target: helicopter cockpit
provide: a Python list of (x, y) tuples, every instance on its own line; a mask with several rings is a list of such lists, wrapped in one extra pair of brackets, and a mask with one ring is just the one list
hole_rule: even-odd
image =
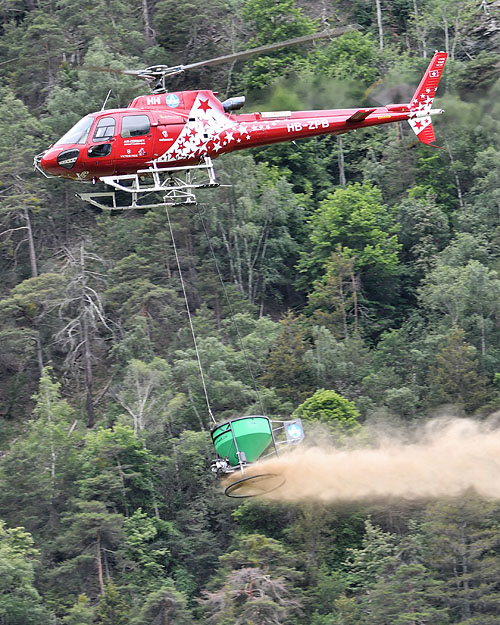
[(56, 142), (53, 147), (70, 144), (85, 144), (87, 140), (89, 133), (95, 119), (93, 115), (88, 115), (79, 121)]
[(130, 109), (117, 109), (115, 110), (90, 114), (80, 120), (44, 153), (36, 157), (35, 166), (47, 176), (60, 176), (82, 180), (90, 180), (101, 175), (111, 174), (118, 169), (126, 171), (146, 162), (153, 157), (154, 138), (151, 131), (154, 120), (147, 112), (130, 111)]

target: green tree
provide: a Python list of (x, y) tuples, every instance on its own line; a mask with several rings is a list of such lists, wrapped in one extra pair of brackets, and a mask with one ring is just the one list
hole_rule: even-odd
[(0, 339), (5, 350), (5, 366), (25, 369), (35, 360), (41, 373), (47, 356), (51, 355), (53, 348), (48, 350), (48, 345), (51, 341), (54, 330), (54, 313), (63, 296), (65, 283), (64, 277), (54, 272), (46, 272), (24, 280), (11, 289), (9, 296), (0, 301), (0, 317), (3, 327), (0, 335)]
[[(236, 48), (239, 44), (240, 30), (240, 16), (238, 11), (227, 9), (231, 6), (221, 0), (211, 0), (201, 5), (194, 3), (190, 0), (182, 0), (178, 2), (171, 0), (160, 0), (154, 4), (153, 23), (158, 42), (163, 48), (162, 53), (168, 55), (168, 64), (188, 63), (216, 57)], [(227, 85), (227, 79), (228, 65), (216, 72), (205, 69), (200, 72), (195, 71), (190, 74), (190, 79), (195, 83), (201, 80), (211, 81), (215, 84)], [(222, 30), (227, 35), (221, 40), (219, 35)]]
[(204, 591), (202, 604), (205, 617), (208, 623), (224, 624), (230, 622), (243, 624), (260, 623), (264, 625), (283, 624), (301, 612), (300, 590), (293, 585), (299, 576), (294, 566), (294, 557), (278, 541), (255, 534), (243, 537), (238, 541), (237, 549), (220, 557), (222, 568), (218, 589), (211, 591)]
[(425, 547), (425, 564), (433, 570), (435, 575), (442, 583), (439, 588), (439, 600), (449, 608), (451, 622), (463, 625), (475, 623), (493, 624), (497, 616), (500, 603), (500, 592), (498, 584), (498, 574), (500, 563), (498, 552), (499, 537), (497, 525), (498, 507), (497, 503), (482, 500), (472, 493), (458, 499), (445, 502), (437, 502), (429, 505), (426, 510), (422, 530), (423, 543)]
[(28, 424), (28, 432), (0, 461), (0, 504), (9, 518), (20, 520), (33, 532), (40, 532), (43, 528), (53, 530), (58, 526), (59, 518), (65, 507), (66, 498), (74, 492), (72, 485), (75, 480), (78, 462), (77, 446), (81, 439), (79, 432), (74, 428), (77, 424), (75, 412), (66, 400), (61, 398), (60, 384), (52, 379), (52, 370), (46, 368), (39, 384), (39, 390), (34, 398), (36, 403), (33, 412), (33, 418)]
[(385, 625), (389, 622), (399, 625), (425, 625), (431, 621), (434, 625), (447, 625), (449, 621), (448, 611), (438, 599), (442, 583), (432, 578), (431, 573), (424, 565), (417, 563), (401, 564), (386, 574), (370, 591), (369, 599), (365, 599), (366, 622), (375, 625)]
[(130, 609), (126, 602), (115, 585), (111, 580), (106, 583), (104, 594), (99, 602), (96, 612), (96, 623), (99, 625), (128, 625), (130, 613)]
[(35, 578), (34, 567), (38, 552), (33, 546), (33, 538), (21, 527), (7, 528), (5, 522), (0, 520), (0, 621), (6, 625), (49, 625), (50, 617), (48, 610), (43, 606), (42, 600), (34, 585)]
[(379, 78), (379, 52), (371, 33), (359, 31), (353, 31), (345, 34), (328, 42), (328, 45), (320, 48), (317, 53), (317, 71), (329, 76), (343, 80), (352, 80), (356, 81), (358, 88), (360, 83), (367, 87)]
[(123, 540), (122, 529), (124, 518), (121, 514), (107, 511), (105, 504), (99, 501), (87, 501), (74, 499), (62, 519), (61, 527), (54, 547), (61, 555), (58, 563), (50, 572), (50, 578), (55, 587), (53, 595), (63, 597), (70, 593), (76, 594), (84, 593), (90, 596), (104, 595), (106, 582), (110, 580), (110, 574), (115, 563), (114, 555), (118, 546)]
[[(20, 22), (14, 19), (5, 24), (2, 46), (9, 50), (10, 58), (21, 57), (25, 59), (25, 63), (16, 63), (10, 70), (10, 78), (18, 93), (22, 93), (26, 103), (34, 107), (40, 106), (46, 94), (46, 90), (54, 87), (57, 83), (57, 72), (65, 46), (64, 41), (64, 30), (59, 18), (44, 7), (32, 7)], [(47, 88), (39, 89), (40, 80)]]
[(431, 390), (431, 400), (434, 405), (438, 403), (456, 403), (468, 412), (473, 412), (486, 407), (493, 397), (492, 389), (489, 385), (487, 379), (481, 374), (476, 354), (476, 349), (465, 341), (465, 332), (455, 325), (448, 334), (446, 342), (437, 353), (435, 358), (436, 362), (429, 370), (428, 382)]
[[(250, 24), (255, 36), (250, 42), (250, 47), (278, 42), (312, 33), (315, 29), (315, 23), (303, 14), (300, 8), (296, 6), (295, 0), (280, 0), (276, 2), (269, 0), (246, 0), (242, 12), (244, 20)], [(293, 48), (276, 53), (272, 56), (260, 56), (253, 60), (251, 69), (245, 76), (244, 80), (247, 87), (258, 88), (270, 83), (276, 77), (288, 74), (295, 67), (300, 66), (299, 61), (302, 55), (300, 51)]]
[(401, 228), (399, 234), (399, 239), (403, 247), (402, 254), (408, 265), (408, 270), (414, 272), (416, 279), (420, 278), (430, 270), (434, 264), (437, 253), (443, 249), (449, 240), (449, 224), (447, 215), (436, 205), (434, 197), (429, 194), (424, 198), (412, 198), (411, 193), (409, 198), (401, 203), (398, 218)]
[(123, 526), (124, 539), (119, 550), (122, 563), (122, 570), (128, 572), (122, 575), (122, 586), (133, 596), (143, 596), (147, 593), (158, 590), (162, 584), (171, 560), (171, 554), (165, 543), (165, 536), (175, 532), (171, 523), (155, 518), (149, 517), (139, 508), (129, 518), (125, 519)]
[(150, 433), (162, 428), (165, 415), (168, 410), (168, 403), (172, 399), (171, 374), (170, 368), (166, 361), (156, 357), (147, 363), (137, 359), (133, 359), (128, 363), (123, 380), (117, 388), (114, 394), (118, 402), (132, 419), (134, 434), (145, 430)]
[(183, 593), (176, 589), (173, 581), (167, 578), (161, 580), (162, 584), (161, 588), (149, 594), (141, 607), (137, 616), (130, 621), (133, 625), (149, 625), (152, 623), (168, 623), (172, 625), (191, 625), (194, 623), (193, 618), (187, 606), (187, 601)]
[(362, 392), (362, 380), (374, 370), (373, 355), (364, 340), (358, 335), (354, 335), (344, 340), (337, 340), (329, 329), (321, 326), (313, 326), (311, 330), (314, 345), (305, 353), (304, 358), (313, 373), (317, 388), (333, 388), (342, 395), (351, 400), (357, 400)]
[(80, 594), (77, 599), (76, 603), (71, 608), (63, 619), (64, 625), (94, 625), (95, 609), (90, 604), (88, 597), (84, 594)]
[(438, 0), (428, 6), (426, 11), (421, 18), (427, 21), (431, 27), (437, 30), (442, 38), (444, 35), (444, 50), (454, 59), (457, 52), (457, 46), (462, 45), (464, 36), (469, 26), (469, 20), (474, 19), (474, 14), (478, 9), (477, 3), (472, 0), (460, 0), (456, 1), (448, 0)]
[(369, 517), (365, 522), (365, 532), (360, 548), (351, 550), (346, 561), (347, 576), (347, 580), (349, 588), (354, 591), (363, 591), (375, 583), (381, 574), (388, 566), (396, 552), (398, 544), (397, 535), (385, 532), (379, 527), (373, 524)]
[(80, 479), (78, 480), (79, 496), (85, 501), (103, 502), (110, 510), (118, 511), (128, 517), (138, 508), (157, 511), (152, 470), (153, 458), (150, 452), (129, 426), (117, 424), (111, 429), (101, 428), (88, 433), (85, 440), (85, 445), (81, 455)]
[(301, 327), (299, 320), (290, 312), (280, 321), (281, 331), (271, 349), (266, 362), (266, 369), (261, 378), (264, 384), (273, 386), (280, 397), (290, 401), (296, 406), (303, 401), (311, 386), (311, 372), (309, 366), (303, 359), (309, 345), (305, 332)]
[(489, 269), (477, 260), (470, 260), (465, 267), (461, 266), (450, 266), (439, 264), (427, 275), (419, 291), (420, 300), (429, 311), (444, 315), (448, 326), (455, 324), (459, 325), (468, 331), (468, 335), (473, 339), (477, 346), (485, 364), (488, 349), (491, 342), (495, 347), (498, 341), (494, 320), (499, 310), (498, 304), (500, 292), (500, 280), (496, 271)]
[[(311, 215), (308, 252), (302, 252), (297, 267), (303, 275), (299, 282), (304, 290), (309, 291), (311, 281), (321, 279), (328, 267), (328, 261), (340, 244), (344, 260), (354, 257), (353, 272), (357, 276), (355, 292), (363, 292), (363, 298), (356, 296), (356, 318), (359, 318), (361, 309), (367, 318), (376, 316), (380, 318), (373, 328), (376, 332), (384, 322), (384, 316), (393, 314), (392, 308), (397, 300), (398, 273), (400, 269), (398, 256), (401, 246), (397, 239), (398, 226), (395, 219), (395, 211), (383, 205), (380, 190), (369, 183), (355, 183), (336, 190), (320, 203), (319, 208)], [(381, 307), (384, 312), (376, 315), (374, 311)]]
[[(175, 352), (175, 362), (172, 373), (175, 383), (188, 399), (184, 405), (184, 409), (177, 413), (177, 420), (182, 419), (184, 424), (190, 424), (194, 427), (205, 428), (209, 418), (208, 403), (212, 413), (220, 418), (225, 415), (245, 412), (246, 408), (256, 400), (256, 390), (250, 386), (251, 381), (245, 367), (244, 354), (225, 344), (216, 335), (196, 340), (203, 374), (202, 380), (196, 351), (193, 347)], [(203, 386), (203, 380), (206, 386), (207, 396)]]
[(332, 253), (331, 257), (325, 264), (325, 274), (313, 283), (314, 289), (308, 296), (308, 308), (311, 312), (314, 321), (330, 329), (336, 335), (347, 339), (351, 330), (356, 333), (358, 329), (358, 317), (359, 313), (358, 302), (359, 279), (354, 271), (355, 257), (346, 258), (340, 243), (336, 252)]
[(332, 390), (319, 389), (314, 394), (295, 409), (290, 418), (300, 418), (312, 423), (317, 422), (327, 425), (331, 431), (337, 434), (351, 433), (359, 428), (359, 418), (360, 414), (353, 403)]
[(311, 247), (310, 253), (302, 255), (299, 265), (301, 271), (313, 276), (321, 275), (322, 270), (331, 253), (335, 251), (337, 245), (341, 244), (345, 257), (356, 256), (355, 269), (366, 271), (370, 269), (388, 276), (397, 269), (400, 246), (395, 235), (397, 230), (393, 212), (383, 205), (380, 191), (372, 185), (355, 183), (330, 194), (320, 205), (311, 218), (309, 236)]
[(471, 230), (475, 233), (485, 235), (489, 238), (494, 238), (496, 243), (498, 238), (497, 227), (497, 219), (500, 202), (500, 182), (498, 170), (495, 165), (499, 156), (499, 150), (490, 145), (486, 149), (479, 151), (474, 155), (475, 159), (472, 168), (472, 172), (474, 176), (474, 183), (467, 198), (467, 202), (464, 212), (460, 217), (460, 224), (464, 229)]
[(287, 281), (292, 279), (288, 269), (297, 259), (297, 246), (292, 233), (301, 227), (303, 216), (302, 197), (293, 193), (290, 183), (276, 170), (263, 163), (258, 164), (251, 155), (235, 154), (221, 162), (220, 182), (232, 185), (226, 190), (221, 190), (220, 201), (207, 212), (207, 226), (211, 246), (221, 267), (229, 282), (235, 284), (252, 305), (258, 305), (262, 311), (269, 298), (282, 297)]

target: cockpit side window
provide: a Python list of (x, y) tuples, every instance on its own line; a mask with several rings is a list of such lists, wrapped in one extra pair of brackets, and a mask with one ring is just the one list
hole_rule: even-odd
[(85, 144), (89, 133), (95, 118), (92, 116), (87, 116), (83, 118), (55, 143), (55, 145), (76, 144)]
[(96, 126), (93, 137), (93, 141), (96, 142), (107, 141), (113, 137), (115, 133), (115, 129), (116, 123), (114, 117), (104, 117), (99, 120)]
[(132, 115), (128, 116), (124, 116), (122, 120), (121, 135), (123, 138), (127, 138), (146, 135), (150, 133), (150, 121), (148, 115)]

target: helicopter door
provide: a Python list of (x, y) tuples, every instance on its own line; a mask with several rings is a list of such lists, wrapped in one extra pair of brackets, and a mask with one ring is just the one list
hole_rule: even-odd
[(98, 166), (102, 170), (108, 166), (111, 167), (116, 153), (114, 146), (117, 122), (114, 116), (108, 115), (99, 119), (96, 124), (93, 132), (90, 136), (89, 146), (87, 152), (88, 161), (94, 166)]
[(127, 167), (131, 166), (139, 166), (152, 159), (153, 145), (153, 141), (150, 118), (146, 113), (140, 114), (124, 114), (121, 119), (121, 123), (120, 132), (116, 138), (117, 155), (115, 158), (115, 164), (119, 167), (123, 165)]
[(169, 112), (162, 112), (157, 115), (157, 118), (155, 124), (157, 128), (155, 135), (154, 156), (155, 158), (160, 157), (173, 145), (184, 128), (186, 122), (185, 118), (178, 114), (174, 114)]

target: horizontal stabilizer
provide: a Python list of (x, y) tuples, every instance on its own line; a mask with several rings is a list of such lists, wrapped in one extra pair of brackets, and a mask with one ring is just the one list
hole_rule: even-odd
[(360, 122), (364, 120), (372, 113), (377, 109), (371, 108), (373, 109), (359, 109), (345, 121), (355, 123)]
[(424, 118), (417, 118), (408, 120), (410, 125), (420, 141), (425, 144), (430, 144), (435, 141), (435, 137), (431, 119), (429, 114), (429, 116)]

